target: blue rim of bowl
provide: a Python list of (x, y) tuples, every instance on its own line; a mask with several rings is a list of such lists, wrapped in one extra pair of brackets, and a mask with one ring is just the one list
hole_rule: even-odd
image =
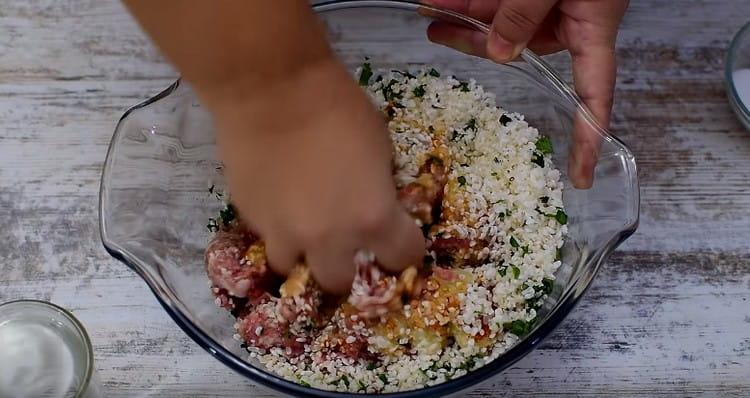
[(737, 32), (730, 43), (725, 60), (724, 77), (727, 87), (727, 93), (730, 101), (734, 109), (744, 126), (750, 130), (750, 109), (744, 104), (740, 98), (734, 83), (733, 72), (733, 65), (737, 56), (736, 52), (743, 38), (748, 37), (747, 39), (750, 40), (750, 22), (748, 22)]
[[(562, 93), (570, 95), (588, 121), (599, 129), (603, 138), (617, 142), (631, 160), (635, 198), (633, 205), (635, 214), (630, 224), (626, 225), (598, 252), (591, 255), (592, 266), (587, 278), (578, 289), (570, 289), (562, 295), (545, 320), (496, 359), (464, 375), (439, 384), (414, 390), (380, 394), (375, 395), (393, 398), (417, 398), (448, 395), (470, 388), (497, 375), (520, 360), (538, 346), (562, 321), (572, 310), (586, 291), (606, 258), (625, 240), (635, 232), (639, 223), (640, 197), (634, 156), (628, 147), (619, 139), (600, 127), (592, 117), (575, 92), (563, 83)], [(107, 182), (105, 180), (109, 164), (123, 121), (133, 112), (160, 100), (173, 93), (182, 84), (180, 79), (155, 96), (128, 109), (119, 120), (106, 155), (100, 186), (99, 225), (103, 246), (110, 255), (135, 271), (146, 283), (164, 309), (183, 331), (201, 347), (231, 369), (268, 388), (286, 394), (303, 397), (337, 398), (351, 396), (374, 396), (370, 394), (336, 392), (303, 386), (252, 365), (225, 348), (198, 328), (183, 312), (178, 301), (153, 278), (132, 254), (116, 243), (108, 240), (103, 216)], [(351, 7), (379, 7), (401, 9), (418, 5), (430, 8), (443, 13), (450, 14), (479, 26), (484, 24), (454, 12), (424, 5), (414, 1), (402, 0), (333, 0), (312, 5), (313, 10), (317, 11)], [(545, 61), (526, 49), (526, 56), (531, 58), (548, 79), (562, 81), (554, 70)]]

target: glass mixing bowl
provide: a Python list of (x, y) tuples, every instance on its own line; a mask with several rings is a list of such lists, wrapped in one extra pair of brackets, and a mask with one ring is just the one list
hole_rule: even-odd
[[(564, 180), (564, 205), (569, 217), (569, 229), (554, 289), (540, 312), (536, 327), (500, 358), (468, 374), (436, 386), (388, 395), (395, 397), (434, 397), (458, 393), (503, 371), (532, 350), (565, 318), (586, 290), (606, 257), (635, 230), (638, 222), (639, 196), (635, 159), (627, 147), (615, 137), (598, 127), (575, 94), (545, 62), (527, 50), (518, 62), (500, 65), (431, 43), (426, 39), (425, 30), (432, 18), (454, 21), (486, 32), (487, 26), (456, 14), (403, 1), (334, 1), (313, 6), (329, 29), (332, 47), (352, 70), (368, 56), (373, 67), (406, 69), (427, 66), (464, 79), (474, 78), (497, 97), (500, 106), (526, 115), (528, 121), (553, 140), (555, 151), (553, 158)], [(215, 136), (212, 121), (187, 84), (179, 80), (157, 96), (128, 110), (118, 123), (105, 162), (100, 191), (100, 225), (103, 244), (110, 254), (136, 271), (150, 287), (167, 312), (190, 337), (227, 366), (254, 381), (284, 393), (300, 396), (334, 397), (346, 395), (304, 387), (276, 376), (248, 359), (247, 353), (233, 337), (233, 318), (214, 303), (204, 268), (203, 254), (209, 235), (206, 223), (222, 206), (208, 191), (209, 186), (224, 187), (215, 152)], [(575, 189), (568, 178), (567, 167), (574, 119), (601, 136), (602, 146), (591, 189)]]

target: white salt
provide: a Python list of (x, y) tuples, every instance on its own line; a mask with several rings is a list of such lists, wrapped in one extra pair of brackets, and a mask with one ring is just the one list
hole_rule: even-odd
[(733, 72), (733, 79), (735, 88), (739, 98), (746, 108), (750, 110), (750, 69), (740, 69)]

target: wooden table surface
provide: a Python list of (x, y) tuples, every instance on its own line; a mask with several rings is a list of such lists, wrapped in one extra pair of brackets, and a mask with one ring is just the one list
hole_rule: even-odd
[[(634, 151), (640, 166), (642, 215), (639, 231), (608, 261), (577, 309), (547, 341), (492, 384), (474, 391), (468, 396), (702, 396), (750, 397), (750, 133), (743, 130), (727, 103), (723, 82), (723, 60), (730, 37), (750, 18), (750, 8), (735, 0), (705, 1), (633, 0), (619, 39), (620, 68), (613, 129)], [(109, 396), (259, 396), (275, 396), (224, 367), (195, 344), (168, 318), (144, 283), (125, 266), (109, 257), (100, 244), (97, 223), (97, 196), (101, 167), (115, 123), (124, 110), (165, 88), (176, 77), (116, 0), (0, 0), (0, 301), (19, 298), (41, 298), (70, 308), (88, 327), (95, 349), (96, 364)]]

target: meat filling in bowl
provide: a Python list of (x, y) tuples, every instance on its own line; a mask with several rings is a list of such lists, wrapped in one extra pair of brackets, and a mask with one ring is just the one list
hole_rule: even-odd
[(338, 300), (324, 297), (303, 263), (283, 282), (268, 267), (263, 242), (238, 220), (229, 202), (218, 218), (210, 220), (209, 227), (214, 233), (205, 253), (207, 272), (218, 304), (236, 316), (235, 336), (267, 369), (303, 385), (338, 391), (377, 393), (416, 389), (462, 375), (498, 357), (533, 327), (537, 310), (552, 288), (568, 219), (562, 207), (562, 186), (559, 172), (551, 162), (552, 142), (527, 123), (522, 115), (507, 112), (496, 105), (494, 96), (472, 81), (440, 76), (436, 70), (375, 72), (365, 63), (355, 76), (386, 119), (394, 146), (394, 176), (400, 201), (422, 228), (429, 244), (423, 263), (407, 269), (400, 275), (390, 275), (381, 269), (372, 253), (360, 252), (353, 259), (358, 271), (349, 297)]

